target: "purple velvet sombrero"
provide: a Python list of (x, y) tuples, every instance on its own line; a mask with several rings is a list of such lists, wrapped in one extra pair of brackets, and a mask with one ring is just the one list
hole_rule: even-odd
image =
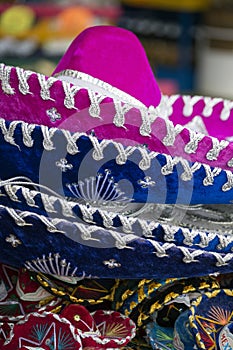
[(168, 154), (181, 156), (191, 161), (196, 161), (231, 170), (233, 166), (233, 148), (231, 127), (233, 116), (231, 101), (214, 98), (195, 96), (180, 96), (162, 97), (140, 42), (131, 32), (115, 27), (101, 26), (87, 29), (76, 38), (57, 66), (52, 77), (48, 77), (18, 68), (1, 65), (0, 70), (1, 89), (0, 94), (0, 117), (9, 120), (21, 120), (31, 123), (67, 129), (73, 131), (87, 132), (94, 129), (98, 139), (120, 139), (123, 144), (131, 145), (136, 143), (147, 144), (150, 150)]

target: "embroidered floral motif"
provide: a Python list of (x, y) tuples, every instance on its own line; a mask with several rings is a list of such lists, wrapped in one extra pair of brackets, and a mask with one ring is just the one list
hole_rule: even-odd
[[(60, 276), (74, 277), (77, 270), (77, 267), (72, 269), (71, 266), (70, 262), (67, 262), (67, 260), (60, 257), (59, 253), (55, 253), (55, 254), (50, 253), (47, 257), (43, 254), (42, 258), (37, 257), (35, 260), (30, 261), (26, 261), (25, 266), (27, 268), (32, 271), (55, 275)], [(82, 279), (83, 278), (85, 274), (83, 273)]]
[(113, 206), (120, 202), (127, 203), (131, 201), (125, 196), (125, 192), (121, 191), (118, 184), (115, 182), (113, 177), (110, 177), (111, 171), (107, 168), (103, 174), (99, 172), (95, 178), (94, 176), (84, 179), (84, 181), (78, 181), (78, 183), (68, 184), (66, 185), (75, 198), (79, 199), (83, 199), (86, 203), (94, 205), (103, 206)]
[(61, 114), (56, 111), (58, 110), (54, 107), (46, 111), (47, 116), (50, 118), (51, 122), (56, 122), (58, 120), (62, 119)]
[(5, 241), (11, 244), (12, 246), (13, 247), (15, 248), (19, 245), (23, 243), (15, 236), (16, 235), (11, 234), (7, 237), (6, 237)]
[(56, 161), (56, 166), (59, 167), (62, 172), (66, 172), (67, 170), (71, 170), (73, 167), (73, 165), (68, 163), (68, 162), (65, 158), (61, 158), (59, 161)]
[(139, 184), (140, 184), (142, 188), (147, 188), (151, 186), (151, 187), (155, 186), (156, 183), (155, 183), (150, 176), (145, 176), (143, 180), (139, 180), (138, 183)]
[(114, 259), (110, 259), (110, 260), (103, 261), (103, 264), (107, 266), (109, 269), (112, 269), (117, 267), (121, 267), (121, 264), (119, 263)]

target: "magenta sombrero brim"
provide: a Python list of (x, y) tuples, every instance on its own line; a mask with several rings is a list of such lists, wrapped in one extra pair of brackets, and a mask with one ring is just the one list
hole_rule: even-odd
[[(232, 119), (233, 117), (232, 106), (229, 101), (220, 99), (200, 97), (174, 96), (163, 98), (159, 106), (155, 108), (147, 108), (138, 101), (123, 93), (116, 98), (109, 97), (109, 88), (102, 94), (98, 93), (93, 90), (82, 87), (82, 79), (80, 87), (53, 77), (48, 78), (40, 74), (22, 70), (18, 68), (6, 66), (2, 64), (0, 69), (1, 73), (0, 106), (0, 117), (9, 120), (21, 120), (31, 123), (46, 125), (50, 127), (61, 127), (72, 131), (87, 132), (94, 129), (99, 139), (120, 139), (123, 144), (147, 144), (150, 150), (167, 154), (178, 155), (192, 161), (199, 161), (210, 165), (232, 170), (233, 164), (232, 158), (233, 152), (233, 142), (221, 139), (230, 137)], [(209, 132), (213, 137), (189, 130), (184, 125), (197, 115), (202, 117)]]

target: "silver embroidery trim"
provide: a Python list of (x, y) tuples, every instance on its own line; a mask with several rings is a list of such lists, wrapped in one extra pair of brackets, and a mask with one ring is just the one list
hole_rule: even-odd
[(75, 107), (75, 96), (77, 93), (81, 88), (76, 86), (73, 86), (63, 81), (62, 82), (63, 89), (65, 94), (64, 105), (67, 109), (73, 109), (77, 110), (79, 108)]
[(51, 77), (47, 78), (41, 74), (37, 74), (38, 78), (38, 82), (39, 82), (41, 88), (40, 93), (41, 98), (46, 101), (50, 100), (53, 101), (55, 100), (51, 98), (50, 93), (50, 89), (56, 80), (55, 78)]
[(192, 154), (196, 153), (199, 143), (205, 136), (206, 135), (202, 134), (196, 132), (192, 130), (189, 131), (190, 135), (190, 141), (186, 144), (184, 149), (187, 154)]
[[(116, 227), (113, 226), (113, 219), (117, 217), (120, 222), (123, 231), (127, 234), (132, 234), (136, 228), (137, 236), (138, 233), (146, 238), (151, 238), (153, 237), (156, 242), (156, 237), (153, 233), (153, 230), (159, 226), (161, 226), (164, 232), (164, 240), (168, 242), (176, 242), (175, 236), (179, 231), (183, 236), (183, 244), (190, 246), (194, 245), (198, 245), (203, 248), (211, 244), (216, 245), (216, 240), (220, 242), (215, 246), (219, 250), (227, 248), (231, 244), (233, 243), (233, 238), (232, 234), (225, 235), (214, 232), (205, 232), (200, 230), (183, 227), (152, 221), (148, 221), (135, 217), (136, 218), (126, 216), (95, 208), (75, 203), (76, 202), (66, 201), (65, 199), (47, 195), (36, 191), (28, 190), (24, 191), (22, 186), (15, 185), (5, 185), (4, 187), (8, 196), (14, 201), (18, 201), (17, 192), (21, 191), (24, 198), (29, 206), (35, 206), (34, 199), (37, 196), (41, 198), (47, 212), (57, 213), (55, 206), (57, 209), (57, 204), (60, 204), (64, 217), (74, 217), (73, 210), (77, 207), (81, 210), (83, 218), (82, 218), (85, 222), (95, 224), (94, 218), (94, 214), (97, 213), (102, 217), (104, 227), (115, 230), (114, 237), (118, 237), (118, 247), (120, 247), (122, 243), (122, 238), (116, 232)], [(82, 232), (81, 236), (83, 240), (93, 239), (90, 234), (95, 231), (95, 226), (89, 227), (79, 223), (73, 222)], [(18, 225), (23, 226), (27, 223), (23, 220), (24, 216), (18, 214), (14, 209), (8, 208), (6, 209), (14, 219)], [(46, 217), (43, 221), (47, 228), (51, 233), (56, 231), (55, 225), (64, 219), (51, 219), (52, 225)], [(200, 239), (200, 243), (195, 243), (196, 238)], [(35, 213), (31, 213), (32, 217)], [(34, 215), (38, 217), (38, 213)], [(32, 200), (27, 200), (31, 197)], [(12, 187), (11, 191), (8, 189)]]
[(34, 73), (30, 71), (26, 71), (21, 68), (17, 67), (16, 66), (16, 70), (19, 82), (19, 91), (24, 95), (31, 94), (30, 89), (30, 87), (28, 83), (28, 78)]
[[(101, 141), (94, 136), (76, 132), (73, 135), (71, 132), (62, 129), (61, 131), (63, 134), (67, 141), (67, 153), (74, 155), (79, 152), (77, 144), (77, 141), (80, 137), (84, 136), (88, 137), (94, 147), (92, 155), (94, 160), (99, 161), (104, 158), (104, 149), (110, 145), (114, 146), (118, 153), (116, 160), (117, 164), (125, 164), (128, 159), (134, 152), (139, 151), (142, 157), (142, 158), (139, 162), (140, 169), (147, 170), (151, 167), (151, 161), (159, 155), (159, 153), (153, 152), (148, 152), (146, 148), (142, 146), (137, 147), (135, 146), (131, 146), (123, 147), (123, 145), (114, 141), (105, 139)], [(184, 159), (180, 157), (172, 157), (164, 154), (167, 163), (161, 169), (161, 173), (164, 175), (168, 175), (172, 173), (176, 164), (181, 164), (185, 172), (181, 176), (182, 181), (187, 181), (192, 179), (192, 174), (199, 170), (201, 165), (205, 168), (206, 175), (202, 185), (206, 186), (213, 185), (213, 180), (215, 176), (219, 175), (222, 170), (219, 168), (214, 168), (211, 172), (211, 167), (208, 165), (196, 162), (191, 165)], [(12, 121), (7, 129), (5, 120), (0, 118), (0, 128), (4, 136), (5, 141), (19, 148), (14, 138), (14, 134), (15, 130), (18, 125), (22, 127), (23, 141), (24, 145), (28, 147), (33, 147), (33, 142), (32, 133), (36, 125), (26, 123), (19, 121)], [(51, 151), (55, 149), (53, 139), (54, 134), (57, 132), (58, 128), (49, 128), (46, 126), (42, 125), (41, 129), (43, 136), (43, 146), (46, 151)], [(229, 191), (233, 186), (232, 182), (228, 179), (226, 183), (223, 183), (223, 191)]]
[[(226, 120), (230, 117), (233, 106), (233, 102), (228, 100), (197, 96), (183, 96), (175, 95), (170, 97), (164, 96), (161, 101), (161, 105), (151, 109), (151, 107), (147, 108), (143, 105), (139, 107), (135, 102), (133, 97), (132, 103), (127, 101), (123, 108), (118, 109), (119, 105), (117, 103), (118, 99), (113, 98), (113, 102), (118, 106), (114, 118), (115, 125), (123, 126), (125, 115), (130, 108), (138, 108), (141, 115), (142, 122), (140, 128), (141, 135), (145, 136), (149, 136), (151, 132), (151, 126), (157, 116), (158, 111), (162, 111), (162, 115), (159, 117), (164, 117), (167, 133), (162, 141), (165, 146), (173, 146), (176, 140), (177, 135), (185, 128), (190, 134), (190, 130), (180, 125), (175, 125), (165, 118), (173, 115), (173, 106), (179, 98), (183, 100), (183, 115), (190, 116), (193, 112), (195, 105), (199, 103), (199, 101), (204, 101), (205, 104), (203, 108), (203, 117), (209, 117), (213, 111), (213, 109), (217, 104), (221, 103), (223, 104), (220, 116), (220, 120)], [(3, 91), (7, 94), (12, 95), (16, 92), (13, 89), (10, 84), (10, 79), (11, 71), (15, 68), (19, 81), (19, 90), (22, 94), (26, 94), (30, 93), (30, 84), (28, 83), (28, 79), (32, 73), (32, 72), (0, 64), (0, 78)], [(64, 106), (69, 109), (77, 109), (75, 105), (75, 97), (77, 93), (82, 87), (72, 86), (73, 85), (62, 80), (62, 84), (65, 95), (64, 102)], [(47, 100), (53, 100), (50, 95), (50, 90), (53, 84), (58, 80), (54, 77), (47, 78), (43, 75), (38, 73), (33, 73), (37, 78), (40, 85), (40, 94), (42, 99)], [(107, 96), (99, 94), (97, 99), (93, 97), (93, 90), (89, 89), (86, 89), (91, 97), (90, 105), (91, 115), (99, 116), (100, 103), (102, 102), (103, 98)], [(197, 135), (197, 140), (194, 139), (194, 134), (189, 138), (193, 143), (193, 149), (192, 147), (192, 143), (186, 148), (184, 147), (188, 154), (196, 152), (196, 143), (200, 142), (198, 132)], [(221, 148), (220, 141), (216, 138), (208, 137), (213, 140), (215, 149)], [(207, 157), (208, 160), (215, 160), (215, 150), (213, 158), (211, 152)], [(232, 160), (228, 160), (227, 165), (233, 167)], [(225, 148), (228, 147), (229, 143), (225, 143)], [(165, 102), (167, 103), (167, 107), (163, 107)], [(218, 160), (218, 151), (216, 154)]]
[[(64, 259), (61, 258), (59, 253), (55, 253), (55, 254), (50, 253), (49, 256), (47, 256), (43, 255), (42, 258), (37, 257), (39, 258), (32, 260), (34, 261), (26, 261), (25, 266), (28, 269), (32, 271), (45, 273), (51, 275), (72, 277), (76, 275), (75, 274), (78, 268), (76, 267), (72, 269), (71, 268), (71, 264)], [(83, 279), (85, 275), (85, 273), (84, 272), (83, 275)]]
[(219, 141), (216, 139), (212, 139), (213, 147), (212, 149), (207, 152), (206, 157), (209, 160), (217, 160), (221, 151), (226, 148), (229, 144), (230, 143), (224, 140)]
[(67, 76), (78, 80), (82, 82), (86, 82), (97, 86), (106, 91), (106, 95), (105, 97), (109, 95), (109, 93), (114, 95), (121, 100), (135, 106), (142, 107), (144, 107), (143, 103), (142, 103), (138, 100), (130, 95), (107, 83), (91, 76), (85, 73), (84, 73), (77, 71), (67, 69), (60, 72), (54, 75), (54, 77), (59, 78), (57, 79), (64, 77), (62, 76)]
[(5, 93), (9, 95), (13, 95), (15, 93), (14, 88), (11, 87), (10, 82), (10, 75), (12, 67), (8, 66), (5, 66), (5, 65), (1, 63), (0, 66), (0, 77), (2, 89), (4, 92)]

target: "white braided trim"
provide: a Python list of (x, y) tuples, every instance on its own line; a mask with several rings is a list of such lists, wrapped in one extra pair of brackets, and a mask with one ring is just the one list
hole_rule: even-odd
[[(177, 246), (172, 243), (163, 243), (157, 242), (153, 240), (147, 239), (153, 247), (155, 251), (156, 256), (160, 258), (169, 257), (169, 249), (176, 249), (182, 252), (184, 257), (183, 257), (182, 261), (187, 264), (196, 262), (200, 261), (194, 258), (200, 257), (207, 254), (210, 256), (214, 256), (217, 261), (215, 266), (224, 266), (228, 264), (233, 258), (233, 254), (229, 253), (224, 255), (216, 252), (190, 249), (182, 246)], [(138, 236), (131, 234), (127, 235), (110, 230), (105, 230), (100, 227), (96, 226), (92, 226), (90, 231), (90, 227), (76, 222), (75, 225), (79, 230), (84, 240), (88, 240), (93, 238), (88, 234), (103, 230), (111, 235), (111, 237), (115, 239), (115, 247), (118, 249), (135, 249), (127, 245), (128, 244), (138, 239)], [(62, 222), (71, 224), (65, 220), (61, 219), (52, 219), (48, 222), (49, 220), (43, 216), (33, 213), (25, 211), (23, 212), (16, 212), (16, 210), (1, 205), (0, 209), (6, 210), (18, 226), (24, 226), (28, 224), (22, 218), (31, 217), (35, 217), (41, 221), (46, 227), (49, 232), (58, 232), (65, 233), (59, 230), (56, 225)]]
[(12, 208), (7, 207), (0, 204), (0, 209), (6, 211), (14, 221), (16, 225), (21, 226), (33, 226), (32, 224), (25, 221), (26, 218), (37, 218), (40, 222), (46, 226), (46, 230), (52, 233), (60, 232), (61, 233), (66, 234), (66, 232), (60, 230), (57, 226), (61, 223), (65, 223), (73, 225), (79, 230), (80, 236), (84, 241), (88, 240), (92, 240), (99, 241), (99, 239), (93, 238), (90, 234), (103, 231), (110, 235), (115, 241), (115, 247), (119, 249), (123, 249), (127, 248), (130, 249), (134, 249), (126, 245), (139, 238), (138, 236), (131, 234), (128, 235), (111, 230), (106, 230), (103, 228), (95, 225), (91, 226), (77, 222), (70, 222), (64, 219), (56, 218), (51, 219), (33, 212), (25, 211), (18, 211)]
[[(180, 228), (180, 227), (173, 225), (160, 224), (164, 231), (164, 240), (169, 242), (173, 242), (177, 244), (176, 238), (176, 234), (179, 233), (184, 237), (182, 243), (186, 245), (191, 247), (196, 246), (203, 248), (207, 247), (212, 244), (216, 246), (216, 249), (220, 251), (226, 249), (230, 249), (230, 245), (232, 245), (233, 241), (233, 236), (230, 234), (226, 235), (220, 234), (213, 232), (206, 232), (201, 230), (185, 228), (185, 227)], [(195, 241), (198, 239), (199, 243)], [(216, 242), (220, 242), (217, 245)], [(232, 246), (231, 251), (233, 250)]]
[[(117, 235), (119, 244), (117, 248), (121, 249), (120, 244), (126, 244), (121, 239), (119, 235), (116, 231), (118, 228), (114, 226), (113, 220), (117, 217), (120, 222), (120, 228), (129, 237), (126, 239), (134, 239), (136, 235), (130, 236), (130, 235), (137, 231), (137, 236), (143, 236), (147, 239), (152, 238), (157, 239), (154, 230), (160, 226), (164, 232), (164, 241), (178, 243), (180, 239), (176, 240), (176, 234), (182, 235), (183, 239), (182, 244), (189, 246), (199, 246), (203, 248), (207, 247), (213, 243), (219, 251), (226, 249), (229, 249), (233, 242), (233, 236), (220, 234), (213, 232), (205, 232), (200, 230), (185, 228), (181, 228), (175, 225), (164, 224), (153, 221), (149, 221), (117, 214), (113, 212), (94, 208), (90, 206), (88, 207), (84, 205), (69, 201), (64, 199), (28, 189), (22, 186), (12, 185), (5, 185), (4, 187), (7, 194), (12, 201), (20, 202), (19, 197), (18, 198), (20, 190), (29, 207), (37, 207), (35, 199), (39, 197), (44, 205), (46, 212), (51, 213), (58, 213), (59, 209), (55, 209), (59, 203), (64, 217), (77, 218), (74, 214), (75, 209), (79, 208), (82, 214), (82, 218), (85, 222), (95, 224), (94, 218), (94, 214), (99, 214), (103, 222), (103, 226), (109, 229), (115, 230), (112, 236)], [(95, 226), (80, 225), (82, 231), (81, 238), (84, 240), (97, 240), (92, 238), (91, 234), (96, 231)], [(53, 226), (47, 221), (44, 223), (48, 225), (48, 230), (54, 233), (56, 229), (55, 224), (59, 223), (58, 219), (52, 219)], [(18, 223), (22, 225), (26, 224), (22, 219), (17, 217), (16, 219)], [(13, 216), (16, 210), (10, 209)], [(76, 224), (75, 220), (72, 224)], [(198, 244), (196, 239), (200, 242)]]
[[(182, 99), (183, 103), (183, 115), (187, 117), (191, 116), (195, 107), (200, 101), (204, 101), (204, 106), (202, 112), (203, 117), (209, 118), (212, 114), (214, 108), (217, 104), (222, 103), (222, 109), (220, 115), (220, 120), (225, 121), (230, 117), (233, 106), (233, 101), (225, 100), (218, 98), (214, 98), (198, 96), (185, 96), (174, 95), (169, 97), (163, 96), (160, 103), (156, 108), (152, 106), (148, 108), (140, 105), (139, 101), (134, 101), (135, 99), (128, 95), (129, 102), (123, 102), (122, 95), (125, 92), (119, 91), (119, 98), (113, 98), (113, 103), (115, 107), (115, 114), (113, 118), (113, 123), (119, 127), (124, 127), (125, 120), (127, 112), (133, 108), (137, 108), (140, 113), (142, 122), (140, 128), (141, 135), (145, 136), (149, 136), (151, 132), (151, 126), (157, 117), (164, 118), (167, 130), (167, 134), (162, 141), (165, 146), (173, 146), (175, 142), (177, 135), (185, 129), (190, 133), (190, 141), (184, 147), (185, 152), (189, 154), (197, 151), (198, 143), (203, 139), (198, 132), (196, 135), (182, 125), (175, 125), (167, 119), (172, 115), (175, 110), (175, 104), (178, 99)], [(15, 68), (18, 79), (18, 91), (24, 95), (30, 94), (30, 75), (37, 77), (40, 88), (39, 92), (43, 100), (51, 100), (50, 94), (50, 90), (54, 83), (60, 80), (53, 77), (47, 78), (43, 75), (29, 71), (0, 64), (0, 80), (3, 91), (7, 94), (13, 95), (16, 93), (10, 84), (11, 71)], [(105, 95), (90, 89), (83, 88), (87, 90), (90, 101), (89, 113), (91, 117), (100, 118), (100, 104), (107, 95), (108, 88)], [(65, 97), (64, 100), (64, 106), (68, 109), (77, 109), (75, 105), (75, 96), (82, 87), (73, 85), (63, 80), (62, 83)], [(221, 150), (227, 147), (229, 143), (220, 141), (216, 138), (209, 137), (213, 143), (213, 149), (208, 151), (206, 155), (208, 160), (217, 160)], [(233, 160), (228, 160), (228, 166), (233, 168)], [(85, 74), (85, 79), (92, 80), (94, 78)], [(105, 83), (98, 81), (101, 86)], [(84, 74), (79, 72), (73, 72), (76, 74)], [(94, 80), (96, 85), (96, 78)]]
[[(138, 164), (140, 169), (147, 170), (151, 167), (151, 161), (161, 154), (154, 152), (150, 152), (143, 146), (129, 146), (125, 147), (120, 143), (110, 140), (105, 139), (103, 140), (98, 140), (97, 137), (83, 133), (72, 133), (67, 130), (54, 128), (49, 128), (45, 125), (40, 126), (43, 136), (43, 146), (46, 151), (51, 151), (55, 149), (53, 138), (56, 132), (62, 132), (67, 142), (67, 153), (73, 155), (77, 154), (79, 150), (76, 142), (83, 136), (87, 137), (91, 142), (93, 147), (93, 151), (92, 155), (94, 160), (99, 161), (104, 159), (104, 151), (107, 147), (112, 146), (117, 150), (118, 154), (116, 157), (116, 162), (121, 165), (125, 164), (130, 156), (139, 151), (141, 155), (141, 159)], [(209, 165), (196, 162), (191, 165), (188, 161), (180, 157), (171, 157), (170, 155), (162, 154), (165, 158), (167, 163), (161, 169), (161, 173), (164, 175), (168, 175), (172, 173), (176, 165), (180, 164), (184, 170), (180, 177), (182, 181), (191, 181), (194, 173), (199, 170), (202, 165), (206, 173), (206, 177), (203, 181), (203, 186), (208, 186), (213, 185), (214, 179), (222, 170), (227, 174), (227, 182), (222, 184), (222, 189), (225, 193), (233, 188), (233, 183), (231, 180), (231, 172), (223, 170), (219, 168), (213, 168), (213, 171)], [(17, 126), (21, 127), (23, 137), (22, 142), (27, 147), (32, 147), (34, 143), (33, 134), (36, 125), (32, 124), (28, 124), (20, 121), (12, 121), (7, 129), (6, 120), (0, 118), (0, 129), (4, 137), (5, 141), (19, 148), (14, 137), (15, 131)], [(220, 152), (220, 148), (216, 146), (216, 147), (212, 149), (212, 154), (215, 155)]]

